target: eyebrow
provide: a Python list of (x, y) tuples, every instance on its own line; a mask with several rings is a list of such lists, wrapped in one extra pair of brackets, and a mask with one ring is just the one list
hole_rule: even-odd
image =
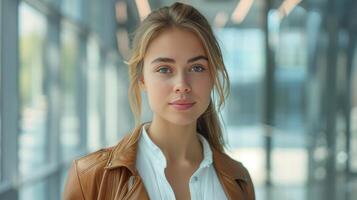
[[(151, 62), (151, 64), (160, 62), (175, 63), (175, 60), (171, 58), (163, 57), (159, 57), (155, 59)], [(189, 59), (187, 62), (187, 63), (191, 63), (199, 60), (204, 60), (208, 61), (208, 58), (206, 56), (200, 55)]]

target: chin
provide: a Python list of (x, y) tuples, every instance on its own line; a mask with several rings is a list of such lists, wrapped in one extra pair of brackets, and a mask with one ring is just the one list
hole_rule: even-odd
[(182, 126), (191, 125), (192, 123), (196, 123), (198, 118), (197, 116), (197, 118), (190, 116), (185, 115), (187, 116), (182, 115), (184, 116), (170, 116), (169, 118), (165, 119), (171, 123)]
[(201, 112), (197, 110), (193, 110), (190, 112), (180, 112), (169, 110), (167, 110), (163, 111), (163, 110), (159, 112), (154, 112), (158, 118), (165, 122), (173, 124), (180, 126), (185, 126), (197, 123), (198, 118), (202, 115), (203, 111)]

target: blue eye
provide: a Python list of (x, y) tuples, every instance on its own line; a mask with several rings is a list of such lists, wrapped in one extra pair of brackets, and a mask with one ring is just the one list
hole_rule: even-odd
[(196, 65), (192, 67), (192, 70), (196, 72), (202, 72), (206, 70), (205, 68), (200, 65)]
[(172, 71), (167, 67), (160, 67), (157, 71), (157, 72), (162, 73), (169, 73)]

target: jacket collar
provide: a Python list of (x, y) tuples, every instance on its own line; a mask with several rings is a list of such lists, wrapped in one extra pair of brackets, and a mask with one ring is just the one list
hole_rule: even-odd
[(218, 173), (220, 173), (226, 177), (230, 179), (231, 179), (238, 180), (236, 179), (242, 180), (246, 182), (249, 180), (242, 164), (241, 163), (234, 160), (227, 155), (218, 151), (213, 148), (213, 158), (215, 167)]
[[(137, 176), (138, 174), (136, 167), (136, 159), (138, 143), (139, 139), (140, 139), (142, 127), (145, 124), (142, 124), (137, 127), (130, 133), (123, 138), (114, 148), (107, 162), (105, 169), (111, 170), (116, 168), (123, 167), (127, 168), (132, 174), (132, 175)], [(237, 179), (247, 181), (246, 173), (243, 167), (239, 162), (235, 161), (225, 154), (218, 151), (212, 148), (213, 158), (214, 165), (217, 171), (217, 172), (230, 179), (236, 180)]]

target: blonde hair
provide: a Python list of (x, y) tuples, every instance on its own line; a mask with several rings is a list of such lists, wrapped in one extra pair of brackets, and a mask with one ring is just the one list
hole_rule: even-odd
[[(215, 100), (215, 91), (218, 93), (219, 99), (217, 99), (218, 110), (221, 110), (228, 95), (230, 90), (229, 78), (223, 60), (222, 54), (218, 43), (208, 22), (202, 14), (192, 6), (181, 3), (175, 3), (168, 7), (163, 7), (153, 11), (145, 18), (136, 31), (133, 39), (131, 56), (128, 62), (130, 83), (128, 95), (131, 109), (134, 115), (136, 127), (140, 125), (142, 97), (139, 82), (143, 72), (143, 60), (147, 49), (151, 41), (164, 30), (175, 27), (193, 32), (202, 42), (208, 57), (210, 68), (211, 76), (214, 80), (213, 100)], [(214, 102), (211, 97), (211, 101), (205, 112), (201, 115), (197, 121), (197, 131), (203, 135), (208, 141), (212, 147), (223, 153), (224, 143), (221, 126)]]

